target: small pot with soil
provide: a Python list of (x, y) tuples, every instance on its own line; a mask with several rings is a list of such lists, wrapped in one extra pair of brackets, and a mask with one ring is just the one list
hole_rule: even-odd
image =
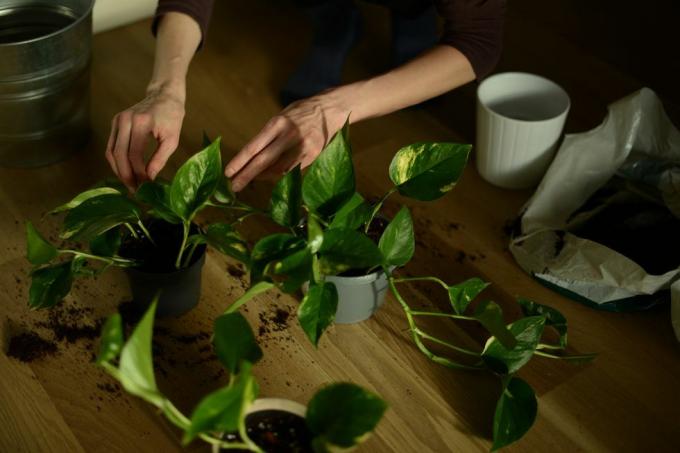
[[(277, 398), (261, 398), (253, 402), (246, 413), (245, 420), (246, 431), (250, 440), (267, 453), (313, 453), (312, 442), (312, 435), (305, 421), (306, 407), (294, 401)], [(223, 435), (224, 440), (231, 442), (240, 442), (241, 438), (236, 432)], [(226, 450), (214, 444), (213, 453), (232, 451), (232, 449)], [(235, 450), (240, 452), (245, 450)]]
[(201, 271), (205, 260), (207, 244), (223, 254), (246, 262), (249, 255), (246, 243), (230, 223), (211, 223), (201, 230), (194, 222), (196, 215), (205, 207), (216, 207), (226, 210), (233, 209), (238, 215), (249, 214), (256, 209), (238, 205), (223, 174), (218, 139), (186, 161), (179, 169), (171, 182), (158, 180), (144, 182), (133, 195), (117, 182), (105, 181), (77, 195), (69, 202), (53, 210), (50, 214), (65, 213), (59, 237), (66, 242), (57, 247), (39, 233), (31, 223), (27, 223), (27, 257), (32, 265), (29, 304), (33, 309), (50, 308), (67, 296), (75, 279), (79, 277), (93, 277), (113, 266), (126, 269), (134, 299), (140, 304), (139, 311), (146, 309), (156, 293), (160, 292), (158, 316), (178, 316), (196, 306), (201, 292)]
[[(215, 320), (213, 334), (214, 352), (230, 376), (226, 385), (204, 396), (193, 409), (190, 416), (183, 413), (155, 384), (152, 341), (154, 320), (157, 301), (155, 299), (132, 332), (126, 343), (119, 333), (123, 331), (123, 321), (120, 314), (113, 315), (104, 324), (97, 363), (129, 392), (151, 403), (173, 424), (183, 431), (183, 444), (187, 445), (196, 439), (212, 444), (214, 453), (225, 451), (245, 451), (257, 453), (310, 453), (318, 451), (334, 451), (350, 449), (367, 438), (382, 418), (387, 405), (379, 396), (354, 384), (345, 382), (329, 384), (318, 390), (308, 402), (307, 407), (290, 400), (274, 398), (256, 399), (259, 387), (252, 371), (253, 367), (264, 355), (246, 318), (238, 312), (221, 315)], [(124, 385), (131, 382), (137, 385)]]
[[(178, 270), (174, 264), (182, 243), (182, 225), (172, 224), (159, 219), (154, 219), (146, 224), (152, 241), (138, 229), (136, 236), (129, 234), (124, 237), (119, 252), (119, 256), (136, 261), (139, 265), (125, 269), (134, 301), (139, 304), (139, 312), (145, 311), (153, 299), (156, 293), (160, 293), (156, 314), (160, 317), (179, 316), (189, 311), (197, 305), (201, 294), (201, 285), (202, 269), (205, 262), (206, 244), (200, 244), (193, 248), (183, 258), (186, 264)], [(202, 234), (197, 225), (191, 224), (190, 235)]]

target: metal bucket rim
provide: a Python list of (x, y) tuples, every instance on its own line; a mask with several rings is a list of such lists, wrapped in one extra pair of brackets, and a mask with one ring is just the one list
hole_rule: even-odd
[(93, 8), (94, 8), (95, 0), (88, 0), (89, 4), (84, 12), (74, 21), (65, 27), (48, 34), (26, 40), (9, 43), (0, 43), (0, 48), (8, 48), (13, 46), (17, 46), (31, 44), (39, 42), (43, 40), (47, 40), (53, 37), (64, 33), (80, 25), (85, 20), (91, 16)]

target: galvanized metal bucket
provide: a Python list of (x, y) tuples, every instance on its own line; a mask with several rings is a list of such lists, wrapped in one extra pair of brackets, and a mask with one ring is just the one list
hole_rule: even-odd
[(83, 148), (89, 137), (89, 70), (91, 54), (92, 16), (93, 0), (0, 0), (0, 166), (31, 167), (45, 165), (61, 160), (73, 152)]

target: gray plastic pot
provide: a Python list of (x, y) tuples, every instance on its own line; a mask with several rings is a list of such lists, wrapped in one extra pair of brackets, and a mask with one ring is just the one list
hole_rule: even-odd
[[(382, 270), (363, 276), (326, 276), (324, 281), (334, 283), (338, 292), (338, 307), (336, 313), (334, 322), (337, 324), (349, 324), (361, 322), (371, 317), (385, 301), (386, 296), (389, 285), (386, 274)], [(303, 285), (303, 291), (307, 292), (308, 284)]]
[(126, 268), (126, 271), (134, 301), (140, 305), (140, 310), (146, 310), (156, 294), (161, 291), (156, 310), (156, 317), (174, 317), (179, 316), (191, 310), (198, 304), (201, 293), (201, 287), (202, 269), (205, 262), (206, 246), (200, 246), (195, 250), (198, 258), (194, 258), (193, 262), (189, 267), (166, 273), (151, 273), (132, 268)]

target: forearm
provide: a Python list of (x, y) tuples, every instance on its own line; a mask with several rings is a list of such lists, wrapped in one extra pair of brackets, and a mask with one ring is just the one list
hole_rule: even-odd
[(362, 120), (380, 116), (420, 103), (454, 89), (475, 79), (475, 74), (467, 58), (459, 50), (447, 45), (439, 45), (404, 65), (374, 78), (342, 86), (327, 93), (329, 102), (340, 105), (340, 109), (351, 113), (351, 121), (354, 123)]
[(153, 72), (146, 93), (161, 91), (169, 92), (183, 103), (186, 96), (186, 77), (190, 63), (201, 40), (202, 34), (199, 26), (195, 20), (183, 13), (170, 12), (164, 15), (158, 27), (156, 50)]

